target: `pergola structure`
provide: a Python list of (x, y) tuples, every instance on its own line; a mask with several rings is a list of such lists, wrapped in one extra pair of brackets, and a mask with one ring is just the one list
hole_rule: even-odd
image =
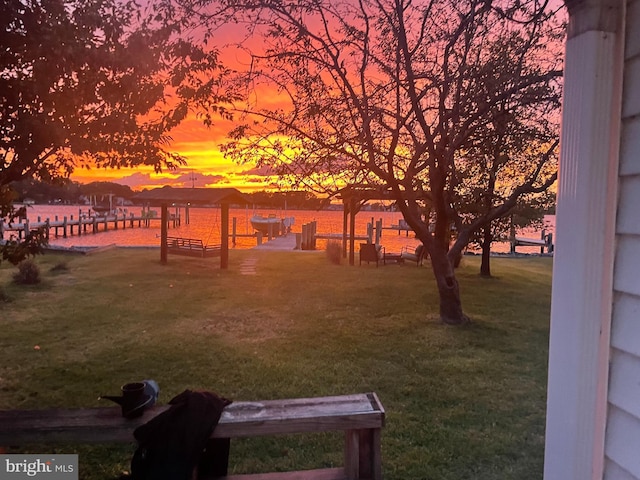
[(135, 199), (151, 205), (161, 207), (161, 263), (167, 263), (168, 211), (169, 205), (186, 206), (221, 206), (221, 248), (220, 269), (228, 269), (229, 247), (229, 208), (231, 204), (240, 205), (248, 204), (249, 200), (239, 191), (234, 188), (175, 188), (166, 186), (161, 188), (145, 191), (138, 194)]
[(376, 187), (350, 185), (340, 190), (338, 197), (343, 203), (343, 236), (342, 241), (343, 255), (346, 256), (348, 242), (349, 248), (349, 265), (355, 265), (355, 218), (357, 214), (366, 203), (371, 200), (385, 200), (396, 201), (390, 189), (383, 187), (374, 188)]

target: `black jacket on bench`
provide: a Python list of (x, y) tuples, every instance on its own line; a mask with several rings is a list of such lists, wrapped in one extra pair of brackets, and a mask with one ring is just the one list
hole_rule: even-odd
[(186, 390), (169, 401), (171, 408), (134, 430), (134, 436), (138, 442), (138, 447), (131, 461), (131, 479), (136, 480), (190, 480), (210, 436), (219, 420), (223, 409), (230, 401), (211, 392), (201, 392)]

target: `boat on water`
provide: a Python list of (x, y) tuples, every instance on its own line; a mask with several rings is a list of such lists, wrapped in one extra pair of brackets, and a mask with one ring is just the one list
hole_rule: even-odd
[(278, 218), (274, 213), (267, 216), (259, 215), (253, 215), (250, 220), (252, 226), (255, 230), (264, 234), (265, 235), (270, 235), (277, 236), (289, 232), (291, 227), (294, 223), (294, 217), (290, 217)]

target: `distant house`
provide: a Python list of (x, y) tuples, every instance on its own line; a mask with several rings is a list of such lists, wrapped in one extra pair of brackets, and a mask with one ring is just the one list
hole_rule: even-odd
[(570, 17), (566, 48), (565, 84), (552, 301), (544, 480), (640, 480), (640, 0), (565, 0)]

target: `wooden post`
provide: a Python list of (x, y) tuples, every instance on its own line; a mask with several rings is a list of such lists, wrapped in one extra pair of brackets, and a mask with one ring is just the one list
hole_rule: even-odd
[(343, 199), (343, 235), (342, 242), (343, 258), (347, 258), (347, 238), (348, 220), (348, 216), (349, 206)]
[(0, 239), (1, 241), (4, 237), (4, 219), (0, 218)]
[(64, 216), (63, 219), (63, 238), (67, 238), (67, 225), (68, 221), (66, 216)]
[(161, 204), (161, 238), (160, 259), (162, 264), (167, 264), (167, 248), (168, 226), (168, 207), (166, 203)]
[(220, 269), (228, 269), (229, 253), (229, 206), (228, 202), (221, 205), (221, 250)]
[(349, 206), (350, 213), (350, 217), (349, 248), (349, 265), (354, 266), (355, 264), (355, 227), (356, 205), (356, 200), (353, 196), (350, 201), (350, 208)]
[(311, 230), (311, 236), (312, 250), (316, 250), (316, 245), (317, 221), (313, 221), (312, 223)]
[(236, 243), (236, 236), (237, 222), (237, 218), (235, 217), (233, 217), (232, 222), (232, 243), (235, 247)]
[(309, 225), (310, 224), (306, 223), (302, 226), (302, 242), (301, 246), (302, 250), (307, 250), (309, 249), (308, 245), (309, 237)]
[(81, 236), (82, 234), (82, 217), (81, 212), (78, 217), (78, 236)]

